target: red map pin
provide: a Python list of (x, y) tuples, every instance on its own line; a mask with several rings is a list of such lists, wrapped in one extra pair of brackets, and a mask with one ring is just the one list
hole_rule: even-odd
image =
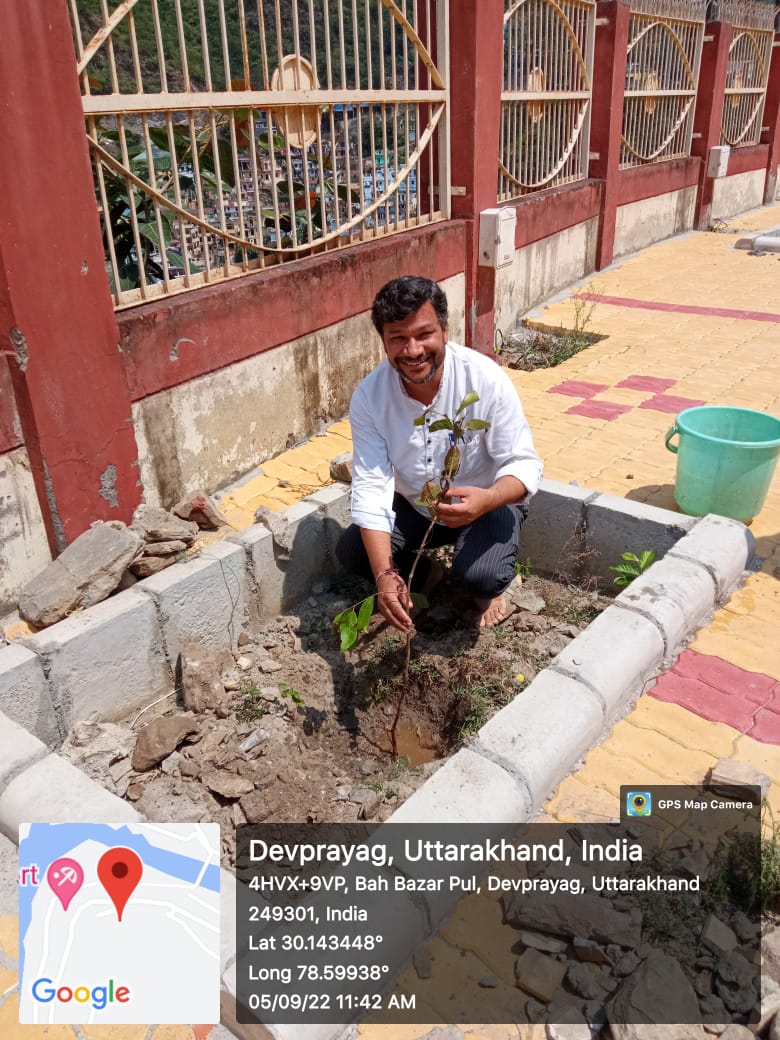
[(116, 909), (120, 923), (124, 909), (130, 897), (140, 881), (143, 871), (143, 865), (139, 856), (131, 849), (124, 847), (115, 847), (105, 852), (98, 862), (97, 871), (99, 879)]

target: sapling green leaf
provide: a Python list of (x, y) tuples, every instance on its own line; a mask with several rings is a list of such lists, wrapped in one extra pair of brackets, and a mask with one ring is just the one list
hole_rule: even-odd
[(445, 417), (434, 421), (430, 426), (428, 431), (432, 432), (436, 432), (440, 430), (451, 430), (453, 427), (452, 419)]
[(468, 407), (472, 404), (476, 403), (479, 399), (479, 394), (475, 391), (470, 391), (465, 396), (458, 407), (455, 414), (457, 416)]

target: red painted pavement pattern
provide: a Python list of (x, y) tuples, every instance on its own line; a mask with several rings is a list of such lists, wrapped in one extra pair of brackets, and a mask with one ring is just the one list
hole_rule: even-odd
[(568, 409), (565, 414), (571, 414), (610, 421), (616, 419), (621, 415), (632, 410), (632, 406), (604, 401), (587, 400)]
[(780, 745), (780, 682), (769, 676), (744, 670), (720, 658), (687, 650), (680, 656), (673, 668), (660, 677), (650, 695), (657, 699), (677, 704), (708, 720), (726, 724), (760, 742)]
[(547, 392), (554, 393), (558, 393), (581, 398), (589, 398), (608, 389), (608, 385), (596, 384), (584, 381), (568, 380), (556, 386), (549, 388)]
[(640, 403), (638, 407), (642, 409), (648, 409), (675, 414), (686, 409), (699, 406), (706, 404), (705, 400), (689, 399), (672, 395), (660, 394), (656, 394), (655, 396)]
[(679, 304), (666, 303), (657, 301), (649, 301), (589, 293), (581, 293), (578, 298), (621, 307), (698, 315), (764, 322), (780, 324), (780, 314), (768, 312)]
[(630, 389), (640, 391), (646, 391), (654, 393), (661, 393), (676, 384), (676, 380), (672, 379), (667, 379), (649, 376), (633, 375), (616, 384), (617, 388)]

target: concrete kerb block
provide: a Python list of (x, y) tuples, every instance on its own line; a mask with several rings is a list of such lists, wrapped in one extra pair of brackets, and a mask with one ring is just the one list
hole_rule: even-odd
[(184, 642), (189, 639), (197, 640), (210, 648), (234, 647), (246, 621), (247, 599), (247, 578), (245, 552), (240, 546), (224, 541), (208, 547), (195, 559), (174, 565), (140, 582), (136, 588), (150, 599), (156, 607), (169, 661), (173, 667)]
[(503, 708), (480, 730), (470, 749), (499, 764), (529, 790), (534, 808), (544, 802), (550, 791), (599, 738), (605, 723), (606, 708), (598, 694), (573, 678), (545, 668), (528, 687)]
[(24, 640), (25, 647), (39, 655), (49, 682), (56, 715), (63, 735), (76, 722), (85, 719), (95, 712), (104, 720), (116, 720), (172, 689), (172, 676), (165, 654), (154, 605), (149, 598), (132, 588), (76, 614)]
[(502, 767), (470, 749), (463, 748), (436, 771), (390, 818), (391, 823), (513, 823), (526, 821), (534, 808), (528, 789)]
[(264, 525), (258, 524), (230, 537), (228, 541), (240, 547), (246, 555), (251, 577), (256, 585), (258, 602), (257, 607), (260, 618), (270, 617), (310, 596), (312, 585), (327, 573), (326, 517), (318, 505), (308, 500), (301, 500), (277, 515), (284, 532), (284, 543), (280, 542)]
[(614, 576), (608, 567), (619, 563), (622, 552), (631, 551), (638, 555), (645, 550), (652, 550), (657, 558), (663, 557), (694, 527), (696, 519), (644, 503), (605, 494), (600, 494), (585, 504), (586, 537), (583, 575), (604, 578), (611, 584)]
[(663, 634), (665, 657), (669, 657), (682, 640), (694, 632), (714, 609), (717, 593), (717, 586), (711, 573), (702, 565), (672, 555), (654, 563), (645, 573), (635, 579), (616, 599), (616, 603), (633, 610), (654, 621)]
[(529, 558), (534, 572), (572, 576), (577, 572), (578, 558), (584, 547), (584, 509), (587, 502), (596, 496), (596, 492), (584, 488), (544, 479), (538, 492), (531, 499), (528, 517), (521, 530), (519, 555), (522, 559)]
[(586, 630), (556, 656), (551, 666), (553, 670), (577, 679), (598, 693), (605, 703), (607, 720), (611, 719), (631, 698), (640, 695), (643, 685), (664, 661), (664, 640), (655, 622), (614, 603), (593, 621)]
[(328, 564), (333, 571), (339, 568), (335, 553), (336, 545), (341, 535), (351, 525), (351, 492), (349, 486), (341, 483), (336, 483), (321, 489), (315, 493), (306, 497), (303, 501), (310, 503), (318, 509), (324, 518), (326, 544), (328, 556)]
[(47, 756), (48, 750), (44, 744), (24, 728), (0, 712), (0, 793), (21, 771)]
[(0, 649), (0, 711), (51, 747), (56, 747), (66, 734), (60, 732), (41, 658), (17, 642)]
[(101, 822), (122, 823), (139, 821), (144, 818), (126, 802), (99, 786), (72, 764), (52, 753), (32, 765), (14, 778), (0, 795), (0, 832), (18, 845), (19, 824), (26, 822)]
[(754, 554), (755, 538), (747, 527), (738, 521), (711, 514), (694, 522), (693, 528), (670, 551), (670, 555), (676, 559), (692, 561), (705, 567), (712, 576), (716, 584), (719, 602), (725, 601), (736, 586), (740, 583), (743, 573)]

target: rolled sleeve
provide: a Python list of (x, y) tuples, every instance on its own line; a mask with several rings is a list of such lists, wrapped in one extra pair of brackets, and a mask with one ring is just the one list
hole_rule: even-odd
[(360, 528), (391, 533), (394, 527), (395, 515), (392, 506), (395, 487), (393, 468), (389, 457), (387, 443), (375, 426), (371, 408), (364, 394), (359, 387), (353, 396), (350, 411), (350, 421), (352, 429), (353, 461), (351, 514), (353, 522)]
[(498, 466), (495, 479), (505, 476), (511, 476), (522, 482), (528, 493), (527, 497), (533, 496), (539, 489), (543, 468), (541, 460), (534, 447), (531, 431), (523, 411), (517, 392), (509, 379), (505, 377), (499, 384), (492, 416), (493, 420), (488, 435), (488, 450)]

